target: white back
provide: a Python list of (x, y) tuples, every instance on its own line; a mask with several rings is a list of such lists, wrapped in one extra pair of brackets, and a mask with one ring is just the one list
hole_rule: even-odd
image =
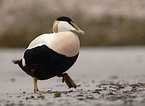
[(29, 45), (27, 49), (36, 48), (34, 47), (40, 46), (45, 44), (46, 46), (50, 46), (49, 45), (51, 38), (54, 34), (55, 33), (51, 33), (49, 34), (43, 34), (35, 38)]

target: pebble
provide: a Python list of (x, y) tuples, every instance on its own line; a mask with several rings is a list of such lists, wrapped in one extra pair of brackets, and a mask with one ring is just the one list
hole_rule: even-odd
[(94, 99), (94, 96), (92, 95), (86, 95), (86, 99)]
[(59, 92), (55, 92), (54, 95), (55, 98), (60, 97), (61, 97), (61, 93)]
[(85, 100), (85, 97), (76, 97), (77, 100)]
[(17, 80), (14, 78), (9, 79), (12, 81), (10, 82), (15, 82)]
[(97, 89), (94, 90), (96, 91), (103, 91), (105, 89), (101, 88), (97, 88)]
[(41, 95), (36, 97), (39, 99), (40, 97), (42, 100), (45, 99), (45, 96)]
[(83, 97), (85, 95), (81, 94), (77, 94), (79, 95), (75, 95), (74, 97)]
[(25, 90), (23, 93), (24, 94), (26, 94)]

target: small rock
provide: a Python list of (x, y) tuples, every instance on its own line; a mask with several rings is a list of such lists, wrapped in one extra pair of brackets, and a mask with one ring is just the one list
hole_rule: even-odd
[(75, 95), (74, 97), (83, 97), (85, 95), (81, 94), (77, 94), (79, 95)]
[(68, 91), (71, 92), (73, 92), (73, 90)]
[(55, 99), (57, 97), (61, 97), (61, 93), (59, 92), (55, 92), (54, 95)]
[(39, 99), (40, 97), (41, 99), (45, 99), (45, 96), (41, 95), (36, 97)]
[(91, 93), (96, 93), (100, 94), (100, 92), (98, 91), (94, 91)]
[(94, 96), (92, 95), (86, 95), (86, 99), (94, 99)]
[(77, 100), (85, 100), (85, 97), (77, 97)]
[(25, 92), (24, 90), (23, 94), (27, 93)]
[(97, 88), (97, 89), (94, 90), (96, 91), (103, 91), (105, 89), (101, 88)]
[(109, 92), (108, 95), (114, 95), (114, 93), (113, 92)]
[(9, 79), (13, 82), (15, 82), (17, 80), (14, 78)]
[(92, 83), (95, 83), (95, 80), (92, 80)]
[(29, 97), (32, 98), (34, 98), (34, 96)]

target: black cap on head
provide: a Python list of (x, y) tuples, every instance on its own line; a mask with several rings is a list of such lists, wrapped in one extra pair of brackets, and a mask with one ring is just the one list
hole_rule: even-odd
[(62, 21), (66, 21), (70, 23), (71, 20), (73, 22), (70, 18), (65, 16), (62, 16), (58, 18), (55, 20)]

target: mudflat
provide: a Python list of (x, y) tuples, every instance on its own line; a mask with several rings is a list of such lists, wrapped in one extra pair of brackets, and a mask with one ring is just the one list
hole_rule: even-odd
[(68, 89), (64, 82), (62, 84), (62, 79), (58, 77), (50, 78), (52, 79), (42, 81), (38, 81), (38, 86), (40, 90), (51, 91), (51, 93), (45, 94), (35, 94), (33, 91), (33, 79), (22, 71), (19, 67), (11, 62), (14, 59), (21, 59), (24, 49), (0, 49), (0, 106), (16, 106), (14, 105), (21, 106), (25, 105), (32, 106), (39, 106), (43, 105), (58, 106), (100, 106), (123, 106), (121, 105), (130, 106), (134, 106), (138, 105), (145, 106), (145, 46), (137, 46), (135, 47), (108, 47), (86, 48), (81, 48), (79, 58), (73, 67), (67, 71), (71, 77), (78, 85), (78, 89)]

